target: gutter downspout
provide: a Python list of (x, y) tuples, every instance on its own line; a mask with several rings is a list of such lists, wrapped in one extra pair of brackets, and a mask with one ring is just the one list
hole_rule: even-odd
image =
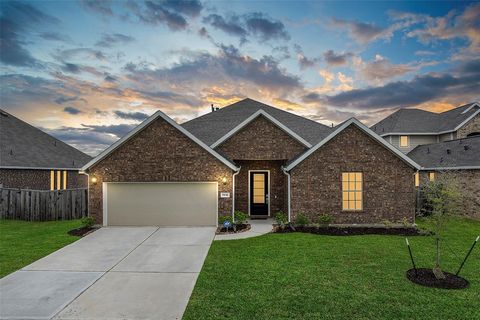
[(288, 222), (291, 222), (291, 177), (289, 172), (282, 166), (282, 170), (283, 172), (287, 177), (287, 208)]
[(90, 206), (88, 205), (89, 203), (89, 192), (90, 180), (89, 173), (88, 173), (85, 171), (79, 170), (79, 174), (83, 174), (87, 176), (87, 217), (90, 217)]
[(239, 167), (239, 168), (234, 174), (233, 172), (232, 179), (232, 222), (235, 222), (235, 186), (235, 176), (240, 173), (241, 167)]

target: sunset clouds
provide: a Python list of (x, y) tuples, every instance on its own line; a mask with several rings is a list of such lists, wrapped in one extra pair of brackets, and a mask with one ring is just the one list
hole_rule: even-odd
[(259, 3), (191, 1), (127, 1), (38, 2), (1, 2), (0, 54), (1, 108), (41, 128), (92, 155), (102, 150), (159, 108), (180, 123), (208, 112), (211, 104), (220, 107), (248, 97), (306, 116), (326, 124), (338, 123), (354, 115), (369, 125), (401, 107), (416, 107), (440, 111), (479, 99), (480, 77), (480, 5), (476, 3), (443, 2), (433, 7), (426, 3), (368, 3), (368, 8), (360, 3), (352, 3), (348, 6), (341, 3), (301, 2)]

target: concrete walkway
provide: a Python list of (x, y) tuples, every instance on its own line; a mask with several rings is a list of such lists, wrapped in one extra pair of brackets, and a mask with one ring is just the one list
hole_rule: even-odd
[(248, 220), (251, 225), (251, 229), (247, 231), (238, 233), (215, 235), (215, 240), (232, 240), (249, 238), (258, 236), (272, 232), (272, 224), (274, 223), (273, 219), (269, 218), (264, 220), (262, 219)]
[(169, 228), (145, 227), (110, 227), (101, 229), (63, 248), (0, 280), (0, 319), (181, 319), (215, 233), (215, 228), (208, 227), (202, 228), (175, 227)]

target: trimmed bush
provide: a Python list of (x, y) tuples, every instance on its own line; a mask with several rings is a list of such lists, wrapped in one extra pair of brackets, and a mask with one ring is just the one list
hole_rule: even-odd
[(235, 224), (240, 225), (247, 223), (248, 215), (241, 211), (235, 211), (234, 216), (235, 220)]
[(286, 214), (281, 211), (280, 211), (276, 213), (275, 218), (276, 223), (282, 228), (284, 228), (288, 222), (288, 218)]
[(87, 228), (92, 227), (95, 223), (95, 221), (93, 217), (88, 216), (81, 218), (81, 223), (83, 226)]
[(318, 224), (323, 225), (328, 225), (333, 221), (333, 217), (331, 215), (327, 214), (322, 214), (318, 216), (317, 219)]
[(219, 216), (218, 219), (219, 224), (223, 226), (223, 225), (225, 221), (229, 221), (232, 225), (233, 224), (232, 220), (232, 216), (230, 215), (221, 215), (223, 216)]
[(303, 227), (308, 225), (310, 222), (309, 218), (304, 214), (302, 213), (298, 213), (295, 219), (295, 225)]

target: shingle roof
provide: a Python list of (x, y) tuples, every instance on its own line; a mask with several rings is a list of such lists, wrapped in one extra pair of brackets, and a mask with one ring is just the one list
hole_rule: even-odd
[(450, 132), (455, 130), (455, 128), (470, 117), (480, 109), (479, 103), (473, 102), (442, 113), (435, 113), (417, 109), (401, 109), (392, 114), (371, 127), (371, 129), (380, 135), (385, 135), (391, 133), (433, 133)]
[(467, 167), (480, 167), (480, 136), (475, 136), (466, 138), (453, 140), (437, 143), (418, 146), (410, 152), (409, 151), (408, 156), (423, 167), (426, 168), (444, 168)]
[(66, 169), (71, 168), (79, 169), (92, 158), (91, 157), (63, 142), (38, 129), (0, 109), (0, 167), (44, 168)]
[(182, 126), (205, 143), (211, 145), (245, 120), (259, 110), (263, 110), (301, 137), (312, 144), (316, 143), (332, 132), (331, 128), (314, 121), (247, 98), (238, 102), (222, 108), (218, 110), (194, 119), (182, 124)]

